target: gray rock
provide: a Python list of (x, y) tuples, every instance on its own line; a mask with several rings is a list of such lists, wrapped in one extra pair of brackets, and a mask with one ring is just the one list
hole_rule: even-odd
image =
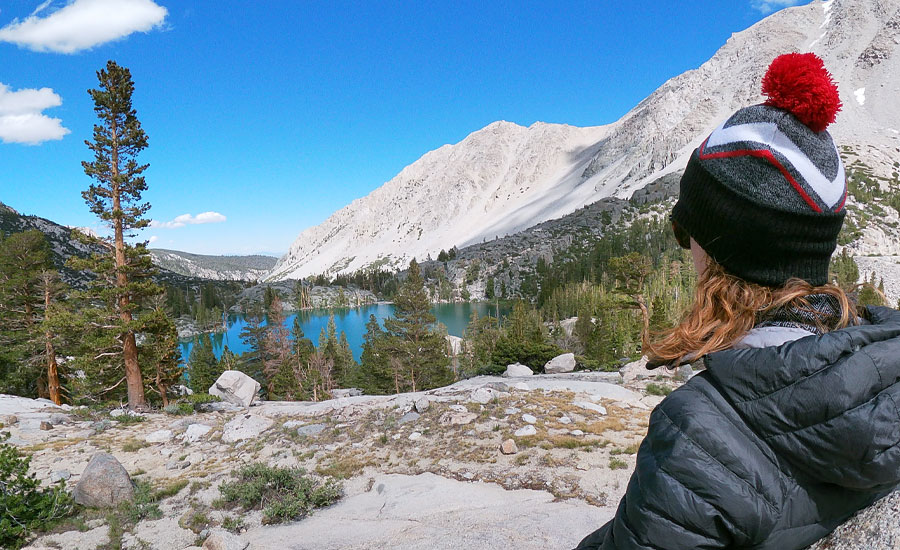
[(187, 468), (192, 464), (186, 460), (180, 461), (176, 460), (172, 460), (166, 463), (166, 470), (178, 470)]
[(419, 432), (412, 432), (407, 438), (411, 441), (415, 441), (419, 440), (422, 436), (423, 435)]
[(18, 421), (18, 417), (15, 415), (0, 415), (0, 421), (4, 426), (8, 426), (15, 425)]
[(54, 484), (58, 482), (67, 480), (71, 478), (71, 473), (67, 470), (60, 470), (52, 472), (49, 478), (49, 481)]
[(231, 443), (248, 439), (255, 438), (274, 424), (273, 420), (269, 418), (250, 414), (240, 414), (227, 423), (226, 423), (223, 429), (222, 442)]
[(809, 550), (824, 550), (829, 549), (852, 550), (894, 550), (900, 547), (900, 491), (895, 491), (867, 508), (862, 510), (835, 530), (832, 534), (809, 547)]
[(204, 424), (190, 424), (184, 433), (181, 437), (184, 442), (189, 443), (195, 443), (208, 434), (212, 429), (212, 427)]
[(512, 388), (517, 390), (524, 391), (530, 391), (530, 386), (527, 384), (523, 382), (519, 382), (514, 384), (513, 384)]
[(428, 410), (430, 406), (430, 401), (427, 397), (423, 397), (416, 400), (414, 407), (417, 412), (421, 414)]
[(297, 434), (301, 436), (314, 436), (319, 434), (325, 430), (327, 426), (324, 424), (318, 423), (316, 424), (310, 424), (302, 426), (297, 429)]
[(60, 413), (52, 413), (49, 418), (49, 422), (55, 426), (60, 425), (70, 424), (72, 421), (70, 416), (66, 414)]
[(523, 414), (522, 416), (522, 420), (529, 424), (534, 424), (537, 422), (537, 418), (534, 416), (530, 414)]
[(520, 377), (533, 376), (533, 371), (527, 366), (523, 365), (519, 363), (515, 363), (507, 366), (506, 371), (501, 375), (504, 377)]
[(566, 425), (571, 423), (572, 419), (567, 416), (562, 416), (558, 419), (559, 423), (564, 424)]
[(607, 414), (606, 408), (601, 405), (595, 403), (585, 402), (573, 402), (573, 405), (584, 409), (593, 411), (603, 415)]
[(227, 402), (246, 408), (255, 400), (260, 389), (260, 384), (252, 378), (245, 374), (239, 371), (230, 370), (222, 373), (213, 385), (208, 390), (210, 395), (216, 396)]
[(411, 411), (402, 416), (398, 421), (398, 424), (401, 425), (418, 420), (420, 416), (417, 412)]
[(585, 433), (581, 430), (578, 429), (570, 431), (570, 434), (574, 436), (583, 436), (584, 434)]
[(41, 421), (39, 426), (40, 430), (44, 431), (48, 431), (53, 429), (53, 425), (49, 422), (45, 421)]
[(555, 357), (546, 363), (544, 369), (545, 373), (550, 374), (565, 373), (574, 371), (576, 363), (575, 360), (574, 353), (567, 353)]
[(336, 389), (332, 390), (331, 394), (334, 399), (353, 397), (359, 396), (363, 395), (363, 391), (357, 388), (344, 388), (340, 389)]
[(688, 364), (686, 365), (681, 365), (678, 369), (677, 373), (676, 378), (681, 381), (686, 381), (690, 379), (693, 375), (694, 372), (692, 366)]
[(499, 392), (491, 388), (484, 387), (475, 389), (470, 395), (470, 401), (482, 404), (487, 404), (499, 396)]
[(249, 543), (243, 541), (236, 535), (222, 529), (213, 529), (210, 534), (204, 542), (202, 546), (202, 550), (246, 550), (249, 545)]
[(74, 489), (73, 496), (76, 503), (93, 508), (114, 508), (126, 502), (132, 501), (134, 497), (134, 486), (126, 470), (112, 455), (100, 452), (93, 455)]
[(463, 425), (468, 424), (475, 420), (478, 416), (474, 413), (454, 411), (456, 410), (451, 410), (444, 413), (439, 419), (439, 424), (444, 426)]
[(524, 437), (536, 435), (537, 433), (536, 427), (530, 424), (515, 431), (514, 434), (517, 437)]

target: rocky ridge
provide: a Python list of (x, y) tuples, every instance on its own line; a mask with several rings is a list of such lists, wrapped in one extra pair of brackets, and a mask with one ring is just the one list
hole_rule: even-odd
[(154, 264), (172, 272), (191, 277), (215, 280), (244, 281), (257, 281), (262, 279), (275, 265), (277, 258), (269, 256), (255, 255), (238, 256), (222, 255), (203, 255), (164, 249), (151, 249), (150, 251)]

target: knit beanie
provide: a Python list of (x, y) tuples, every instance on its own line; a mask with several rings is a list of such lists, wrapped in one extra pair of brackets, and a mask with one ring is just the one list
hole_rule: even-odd
[(845, 216), (846, 184), (844, 168), (837, 149), (826, 128), (834, 120), (841, 106), (837, 88), (821, 59), (813, 53), (781, 55), (774, 60), (763, 79), (763, 94), (768, 98), (765, 103), (741, 109), (722, 124), (693, 152), (680, 183), (680, 195), (672, 213), (672, 220), (686, 231), (711, 258), (735, 276), (761, 285), (778, 287), (794, 276), (818, 286), (827, 283), (829, 263)]

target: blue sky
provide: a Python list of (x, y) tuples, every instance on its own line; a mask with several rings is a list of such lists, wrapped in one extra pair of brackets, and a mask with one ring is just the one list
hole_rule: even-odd
[(131, 69), (136, 87), (134, 105), (151, 142), (141, 159), (148, 163), (150, 217), (160, 223), (142, 234), (156, 246), (210, 254), (284, 252), (302, 229), (323, 221), (335, 210), (375, 189), (423, 154), (501, 119), (527, 125), (539, 120), (585, 126), (612, 123), (669, 78), (702, 64), (735, 32), (743, 30), (775, 10), (804, 0), (730, 0), (602, 2), (353, 2), (301, 0), (217, 0), (3, 0), (0, 9), (0, 200), (21, 211), (73, 226), (98, 226), (79, 194), (91, 183), (81, 169), (95, 117), (87, 89), (96, 86), (96, 73), (110, 58)]

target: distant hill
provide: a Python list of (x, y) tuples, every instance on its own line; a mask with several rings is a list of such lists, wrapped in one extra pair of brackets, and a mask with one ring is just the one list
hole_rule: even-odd
[[(102, 244), (84, 244), (76, 238), (75, 233), (78, 229), (66, 227), (47, 219), (36, 216), (24, 215), (0, 201), (0, 233), (7, 234), (31, 230), (41, 231), (47, 238), (51, 248), (54, 266), (59, 271), (64, 282), (75, 287), (83, 287), (91, 278), (89, 273), (74, 270), (66, 266), (67, 260), (73, 256), (85, 257), (94, 252), (105, 253), (106, 247)], [(195, 278), (171, 271), (162, 266), (155, 278), (156, 282), (183, 285), (191, 284), (196, 285), (200, 282)]]
[(278, 258), (261, 255), (234, 256), (226, 255), (203, 255), (164, 249), (151, 249), (151, 255), (155, 264), (162, 268), (185, 276), (216, 280), (252, 281), (261, 280), (275, 265)]

